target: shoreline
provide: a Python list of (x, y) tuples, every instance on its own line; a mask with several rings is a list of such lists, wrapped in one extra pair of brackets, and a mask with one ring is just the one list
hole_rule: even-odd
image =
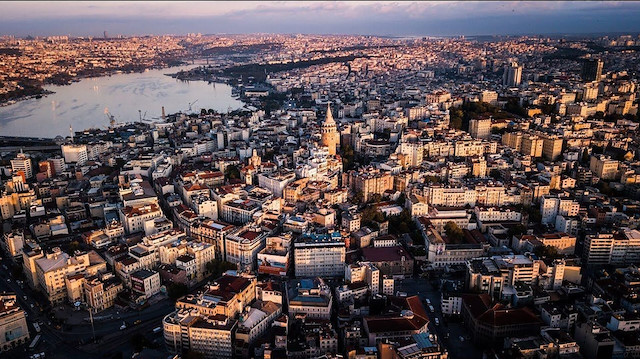
[(27, 100), (41, 98), (49, 96), (47, 95), (55, 94), (55, 91), (52, 91), (43, 89), (42, 92), (37, 93), (35, 94), (25, 95), (18, 98), (14, 98), (1, 102), (0, 103), (0, 107), (5, 107), (13, 105), (19, 103), (17, 102), (25, 101)]
[(10, 106), (20, 102), (36, 98), (46, 97), (57, 92), (44, 89), (44, 86), (68, 86), (85, 79), (96, 78), (109, 77), (113, 75), (124, 74), (143, 73), (149, 70), (159, 70), (188, 65), (188, 63), (180, 60), (180, 64), (175, 64), (164, 66), (152, 66), (137, 70), (125, 71), (117, 69), (106, 71), (102, 73), (75, 77), (63, 83), (51, 83), (41, 84), (42, 92), (34, 93), (16, 98), (12, 98), (5, 101), (0, 101), (0, 108)]

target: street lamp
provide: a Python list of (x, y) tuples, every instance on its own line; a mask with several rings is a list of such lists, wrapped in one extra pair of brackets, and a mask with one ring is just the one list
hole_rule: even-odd
[(89, 312), (90, 316), (90, 320), (92, 331), (92, 339), (95, 344), (95, 340), (96, 341), (94, 324), (93, 315), (93, 308), (86, 302), (81, 302), (79, 301), (75, 303), (76, 308), (77, 307), (84, 306)]

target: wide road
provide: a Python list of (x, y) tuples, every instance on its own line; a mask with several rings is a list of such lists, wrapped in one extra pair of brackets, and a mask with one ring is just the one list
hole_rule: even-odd
[[(465, 338), (468, 334), (461, 321), (454, 322), (453, 320), (443, 319), (441, 308), (441, 295), (440, 291), (432, 286), (429, 279), (416, 277), (396, 281), (396, 290), (404, 292), (409, 296), (415, 295), (419, 296), (430, 318), (429, 330), (437, 334), (441, 343), (449, 352), (449, 357), (453, 359), (482, 358), (482, 351), (477, 348), (469, 341), (465, 339), (460, 340), (461, 336)], [(436, 312), (431, 313), (423, 300), (429, 299)], [(434, 318), (438, 317), (440, 324), (436, 326)], [(445, 334), (449, 334), (449, 338), (445, 340)]]
[[(34, 352), (38, 352), (45, 351), (49, 353), (65, 353), (68, 358), (86, 358), (87, 353), (83, 352), (72, 346), (65, 343), (64, 338), (55, 329), (48, 325), (48, 319), (40, 310), (38, 304), (34, 301), (30, 290), (26, 284), (20, 285), (16, 281), (11, 274), (11, 260), (4, 258), (0, 263), (0, 291), (14, 292), (17, 295), (18, 303), (26, 313), (32, 340), (37, 334), (34, 329), (32, 324), (35, 322), (41, 322), (41, 335), (42, 339)], [(27, 346), (24, 346), (5, 354), (7, 358), (25, 358), (27, 355)]]
[[(25, 284), (20, 284), (11, 277), (11, 263), (9, 259), (4, 258), (0, 263), (0, 291), (14, 292), (17, 296), (19, 305), (26, 311), (32, 340), (36, 335), (32, 323), (40, 322), (42, 340), (32, 353), (46, 352), (48, 358), (66, 358), (73, 359), (78, 358), (101, 357), (105, 354), (114, 353), (129, 345), (132, 334), (148, 332), (161, 325), (162, 318), (174, 310), (174, 303), (168, 299), (164, 299), (141, 311), (133, 311), (121, 313), (110, 320), (95, 322), (95, 335), (100, 340), (95, 344), (90, 343), (93, 335), (90, 323), (72, 326), (70, 330), (60, 330), (53, 327), (45, 314), (40, 311), (38, 303), (34, 301), (31, 289)], [(7, 353), (3, 353), (3, 358), (15, 359), (28, 357), (29, 353), (26, 345)], [(124, 330), (120, 330), (123, 321), (127, 322), (128, 328)], [(142, 322), (137, 325), (132, 325), (137, 320)]]

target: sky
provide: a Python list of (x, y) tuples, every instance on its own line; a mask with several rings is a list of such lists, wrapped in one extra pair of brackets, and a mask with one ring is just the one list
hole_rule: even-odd
[(562, 2), (540, 1), (510, 2), (472, 2), (454, 1), (432, 2), (396, 1), (271, 1), (186, 2), (171, 1), (147, 2), (70, 2), (8, 2), (0, 2), (0, 35), (27, 36), (69, 35), (76, 36), (102, 36), (104, 30), (111, 36), (122, 35), (173, 34), (199, 33), (208, 34), (225, 33), (229, 34), (250, 33), (352, 34), (402, 36), (506, 35), (533, 34), (569, 34), (615, 32), (640, 32), (640, 2)]

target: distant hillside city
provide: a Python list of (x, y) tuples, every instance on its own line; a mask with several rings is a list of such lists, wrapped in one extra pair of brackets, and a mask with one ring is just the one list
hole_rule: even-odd
[(640, 352), (640, 120), (638, 94), (640, 36), (495, 36), (450, 38), (305, 35), (212, 35), (111, 37), (106, 32), (102, 38), (60, 36), (0, 39), (0, 102), (5, 105), (49, 94), (48, 84), (66, 85), (80, 79), (189, 64), (171, 74), (179, 81), (227, 82), (244, 107), (223, 112), (190, 103), (188, 111), (165, 113), (157, 119), (122, 122), (107, 113), (100, 128), (72, 128), (66, 137), (53, 132), (49, 138), (18, 138), (0, 133), (0, 251), (0, 356), (8, 358), (247, 358), (452, 359), (456, 358), (571, 359), (636, 358)]

